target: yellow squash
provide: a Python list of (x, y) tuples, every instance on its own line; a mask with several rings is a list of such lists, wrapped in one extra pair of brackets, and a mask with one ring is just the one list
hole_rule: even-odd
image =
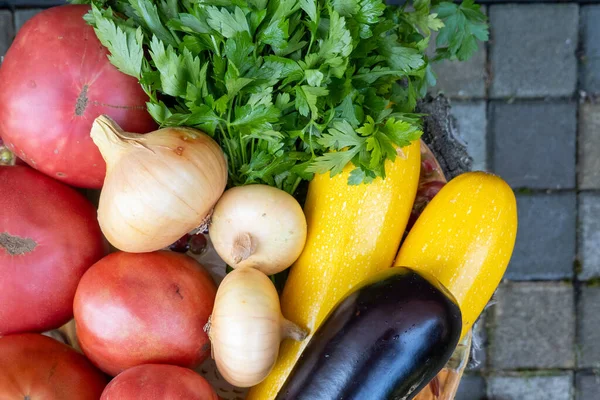
[(395, 265), (409, 266), (418, 271), (429, 273), (439, 280), (455, 297), (461, 309), (463, 320), (462, 337), (469, 331), (496, 289), (506, 269), (513, 251), (517, 229), (517, 211), (515, 197), (512, 190), (500, 177), (485, 172), (471, 172), (460, 175), (445, 185), (427, 206), (409, 233), (398, 254)]
[(302, 254), (292, 267), (281, 298), (281, 303), (283, 315), (300, 326), (308, 328), (311, 333), (303, 343), (285, 340), (282, 344), (278, 361), (269, 376), (260, 384), (251, 389), (246, 400), (272, 400), (276, 396), (313, 333), (336, 303), (352, 288), (364, 279), (383, 269), (390, 267), (405, 229), (414, 201), (420, 174), (420, 155), (419, 140), (402, 149), (403, 155), (386, 164), (386, 180), (378, 179), (371, 183), (354, 186), (347, 185), (347, 180), (352, 167), (348, 167), (340, 174), (332, 178), (328, 174), (318, 175), (311, 181), (304, 210), (306, 215), (308, 227), (306, 244)]

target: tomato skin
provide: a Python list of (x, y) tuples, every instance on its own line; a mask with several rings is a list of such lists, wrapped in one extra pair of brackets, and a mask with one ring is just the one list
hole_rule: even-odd
[[(105, 254), (106, 246), (97, 221), (95, 208), (77, 191), (26, 166), (0, 166), (0, 335), (24, 332), (39, 332), (60, 327), (73, 317), (73, 300), (78, 283), (85, 271)], [(15, 240), (26, 240), (31, 251), (23, 253), (26, 249), (10, 252), (5, 245)]]
[(209, 355), (210, 345), (208, 337), (203, 329), (212, 311), (216, 294), (216, 286), (207, 271), (193, 259), (185, 255), (166, 251), (149, 253), (129, 253), (119, 252), (108, 255), (90, 268), (81, 280), (75, 296), (74, 309), (76, 328), (81, 348), (91, 361), (101, 369), (113, 376), (132, 366), (152, 363), (177, 365), (192, 368), (198, 365)]
[(108, 115), (127, 131), (145, 133), (155, 129), (155, 123), (147, 112), (145, 104), (148, 98), (135, 78), (125, 75), (112, 66), (107, 58), (108, 52), (97, 39), (93, 29), (81, 18), (90, 8), (85, 5), (64, 5), (43, 11), (32, 18), (21, 28), (6, 55), (0, 69), (0, 134), (10, 149), (31, 166), (54, 178), (75, 186), (91, 188), (101, 188), (105, 175), (105, 163), (90, 137), (90, 129), (95, 118), (102, 114)]
[(179, 366), (154, 364), (148, 364), (134, 367), (126, 370), (113, 379), (104, 391), (100, 400), (177, 400), (181, 399), (192, 400), (218, 400), (216, 393), (205, 379), (193, 371)]
[(5, 400), (42, 399), (47, 400), (98, 400), (107, 382), (107, 378), (80, 354), (68, 346), (48, 337), (38, 334), (18, 334), (0, 337), (0, 399)]

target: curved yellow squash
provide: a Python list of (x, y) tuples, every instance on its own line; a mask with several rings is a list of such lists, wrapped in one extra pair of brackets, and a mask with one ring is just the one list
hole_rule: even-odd
[(311, 333), (303, 343), (286, 340), (282, 343), (278, 360), (270, 375), (260, 384), (251, 389), (246, 400), (272, 400), (277, 394), (316, 329), (339, 300), (352, 288), (364, 279), (383, 269), (391, 267), (410, 214), (416, 194), (420, 171), (420, 141), (416, 141), (403, 149), (404, 156), (386, 164), (386, 180), (378, 179), (371, 183), (354, 186), (347, 185), (347, 180), (352, 167), (348, 167), (341, 173), (332, 178), (328, 174), (318, 175), (311, 181), (304, 210), (308, 225), (307, 241), (302, 254), (292, 267), (281, 298), (282, 311), (284, 316), (299, 325), (310, 329)]
[(463, 320), (462, 337), (469, 331), (496, 289), (506, 269), (513, 251), (517, 229), (517, 212), (515, 196), (512, 190), (500, 177), (485, 172), (471, 172), (460, 175), (446, 184), (427, 206), (409, 233), (398, 254), (395, 265), (409, 266), (418, 271), (429, 273), (439, 280), (455, 297), (461, 309)]

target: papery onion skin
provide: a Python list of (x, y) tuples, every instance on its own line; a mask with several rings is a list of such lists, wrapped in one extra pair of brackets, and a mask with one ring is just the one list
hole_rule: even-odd
[(227, 182), (227, 164), (220, 146), (207, 135), (195, 129), (175, 127), (162, 129), (143, 135), (122, 132), (109, 118), (102, 116), (95, 121), (91, 134), (107, 163), (107, 173), (99, 204), (98, 217), (103, 233), (113, 246), (121, 250), (134, 253), (149, 252), (167, 247), (187, 233), (201, 225), (223, 192)]
[(273, 284), (268, 277), (258, 270), (248, 267), (241, 267), (229, 273), (219, 286), (208, 329), (212, 347), (213, 356), (220, 374), (231, 384), (240, 387), (250, 387), (262, 381), (270, 372), (277, 358), (281, 341), (287, 337), (297, 340), (303, 340), (307, 333), (283, 317), (281, 313), (278, 294)]
[(255, 268), (268, 275), (272, 275), (288, 268), (299, 256), (305, 245), (307, 230), (306, 218), (300, 205), (291, 195), (277, 188), (258, 184), (232, 188), (226, 191), (215, 206), (209, 231), (212, 242), (219, 256), (234, 268), (247, 266)]

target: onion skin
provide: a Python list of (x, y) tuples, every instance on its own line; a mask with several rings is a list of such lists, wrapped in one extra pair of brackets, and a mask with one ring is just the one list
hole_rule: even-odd
[(206, 134), (191, 128), (165, 128), (143, 135), (124, 132), (109, 118), (101, 115), (94, 123), (91, 135), (107, 163), (107, 174), (99, 202), (98, 217), (102, 231), (111, 244), (118, 249), (133, 253), (151, 252), (167, 247), (195, 228), (201, 225), (223, 192), (227, 182), (227, 164), (220, 146)]
[(220, 374), (231, 384), (240, 387), (249, 387), (261, 382), (270, 372), (278, 356), (280, 343), (286, 336), (295, 340), (303, 340), (306, 336), (306, 332), (284, 318), (281, 313), (278, 294), (273, 284), (267, 276), (254, 268), (242, 267), (229, 273), (219, 286), (210, 323), (207, 326), (212, 345), (213, 356)]
[(75, 186), (90, 188), (101, 188), (105, 174), (105, 163), (89, 137), (89, 132), (95, 117), (106, 113), (129, 131), (142, 133), (154, 130), (156, 125), (146, 109), (147, 96), (135, 78), (123, 74), (110, 64), (107, 51), (96, 38), (93, 28), (82, 19), (89, 9), (88, 5), (66, 5), (48, 9), (31, 18), (19, 31), (4, 59), (0, 72), (0, 135), (12, 151), (31, 166), (56, 179)]
[(219, 256), (233, 268), (244, 267), (253, 267), (268, 275), (276, 274), (288, 268), (300, 255), (305, 245), (307, 229), (306, 219), (300, 205), (291, 195), (277, 188), (258, 184), (232, 188), (226, 191), (215, 206), (209, 231), (213, 245)]

